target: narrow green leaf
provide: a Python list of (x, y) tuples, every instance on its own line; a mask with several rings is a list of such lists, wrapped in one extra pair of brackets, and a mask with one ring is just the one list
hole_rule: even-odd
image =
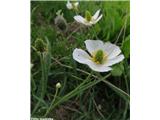
[(114, 91), (121, 97), (126, 101), (129, 103), (130, 99), (130, 96), (125, 92), (111, 83), (109, 81), (103, 80), (104, 84), (105, 83)]
[[(51, 106), (51, 110), (57, 106), (58, 105), (68, 100), (78, 94), (85, 90), (86, 90), (91, 87), (95, 85), (104, 80), (110, 76), (110, 74), (109, 74), (104, 77), (98, 80), (95, 80), (90, 82), (86, 84), (85, 84), (87, 80), (86, 80), (83, 82), (73, 90), (57, 101), (55, 102), (56, 103)], [(92, 76), (93, 75), (89, 75), (88, 77)], [(47, 115), (48, 114), (44, 115), (47, 116)]]
[(125, 58), (129, 58), (130, 52), (130, 35), (127, 37), (126, 37), (122, 44), (122, 50), (124, 54)]

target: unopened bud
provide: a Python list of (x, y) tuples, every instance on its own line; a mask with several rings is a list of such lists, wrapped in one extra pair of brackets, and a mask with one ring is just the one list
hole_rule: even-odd
[(62, 14), (60, 9), (56, 14), (57, 14), (57, 15), (54, 21), (56, 26), (57, 26), (58, 29), (62, 31), (66, 31), (67, 29), (67, 22), (65, 18), (63, 16), (63, 12)]
[(56, 88), (61, 88), (61, 85), (59, 81), (56, 85)]
[(41, 52), (45, 52), (46, 51), (46, 47), (47, 47), (43, 40), (39, 38), (37, 39), (36, 39), (35, 43), (35, 47), (37, 50), (37, 51)]

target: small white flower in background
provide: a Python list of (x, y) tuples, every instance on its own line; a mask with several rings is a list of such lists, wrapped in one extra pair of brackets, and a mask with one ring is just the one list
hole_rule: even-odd
[(61, 85), (59, 81), (56, 85), (56, 88), (61, 88)]
[(80, 2), (71, 2), (68, 0), (66, 6), (69, 10), (73, 9), (77, 10), (79, 3)]
[(100, 10), (97, 10), (95, 14), (92, 16), (91, 15), (89, 11), (86, 11), (85, 16), (85, 18), (79, 15), (74, 16), (74, 19), (78, 22), (87, 26), (90, 26), (97, 23), (102, 17), (103, 15), (102, 14), (100, 15), (99, 16), (100, 12)]
[(73, 52), (73, 56), (74, 60), (75, 60), (80, 63), (88, 65), (92, 70), (99, 72), (106, 72), (112, 70), (111, 66), (122, 61), (124, 59), (124, 55), (120, 54), (121, 52), (120, 48), (117, 46), (109, 42), (104, 43), (103, 41), (99, 40), (86, 40), (85, 43), (88, 53), (85, 51), (81, 49), (76, 48)]

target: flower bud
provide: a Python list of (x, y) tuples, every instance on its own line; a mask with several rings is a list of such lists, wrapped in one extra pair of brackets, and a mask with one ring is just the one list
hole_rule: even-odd
[(56, 88), (61, 88), (61, 85), (59, 81), (56, 85)]
[(79, 3), (77, 2), (73, 2), (71, 3), (72, 5), (74, 10), (77, 11), (78, 11), (78, 7)]
[(45, 52), (46, 51), (46, 47), (47, 47), (43, 40), (39, 38), (37, 39), (36, 39), (35, 43), (35, 47), (37, 50), (37, 51), (41, 52)]
[(62, 14), (60, 9), (56, 14), (57, 14), (57, 15), (54, 21), (57, 28), (62, 31), (66, 31), (67, 29), (67, 22), (65, 18), (63, 16), (63, 12)]

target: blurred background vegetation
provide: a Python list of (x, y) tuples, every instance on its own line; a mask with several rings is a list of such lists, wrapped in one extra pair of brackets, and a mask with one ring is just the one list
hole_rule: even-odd
[[(106, 80), (124, 92), (129, 96), (130, 82), (130, 10), (130, 1), (88, 1), (90, 2), (81, 1), (79, 5), (79, 14), (84, 15), (85, 10), (89, 10), (93, 15), (100, 8), (103, 15), (102, 19), (98, 23), (90, 28), (81, 27), (78, 23), (75, 22), (73, 18), (76, 13), (72, 10), (68, 10), (66, 7), (66, 1), (31, 1), (31, 117), (43, 117), (46, 111), (50, 106), (55, 94), (56, 90), (55, 86), (57, 82), (60, 82), (62, 86), (58, 92), (57, 99), (59, 100), (71, 91), (77, 88), (84, 80), (89, 79), (93, 80), (93, 78), (87, 75), (85, 72), (90, 73), (91, 71), (87, 65), (83, 65), (78, 63), (74, 61), (72, 57), (72, 53), (75, 48), (85, 48), (84, 41), (87, 39), (99, 39), (105, 42), (109, 41), (116, 44), (121, 47), (122, 51), (125, 56), (125, 60), (122, 62), (114, 66), (110, 76)], [(115, 90), (107, 86), (103, 81), (93, 86), (80, 92), (60, 103), (55, 108), (51, 110), (47, 116), (53, 118), (57, 120), (129, 120), (130, 116), (130, 112), (129, 101), (124, 95), (120, 94)], [(55, 24), (56, 14), (57, 10), (61, 10), (66, 21), (66, 30), (60, 28)], [(101, 77), (107, 75), (107, 73), (100, 73)]]

